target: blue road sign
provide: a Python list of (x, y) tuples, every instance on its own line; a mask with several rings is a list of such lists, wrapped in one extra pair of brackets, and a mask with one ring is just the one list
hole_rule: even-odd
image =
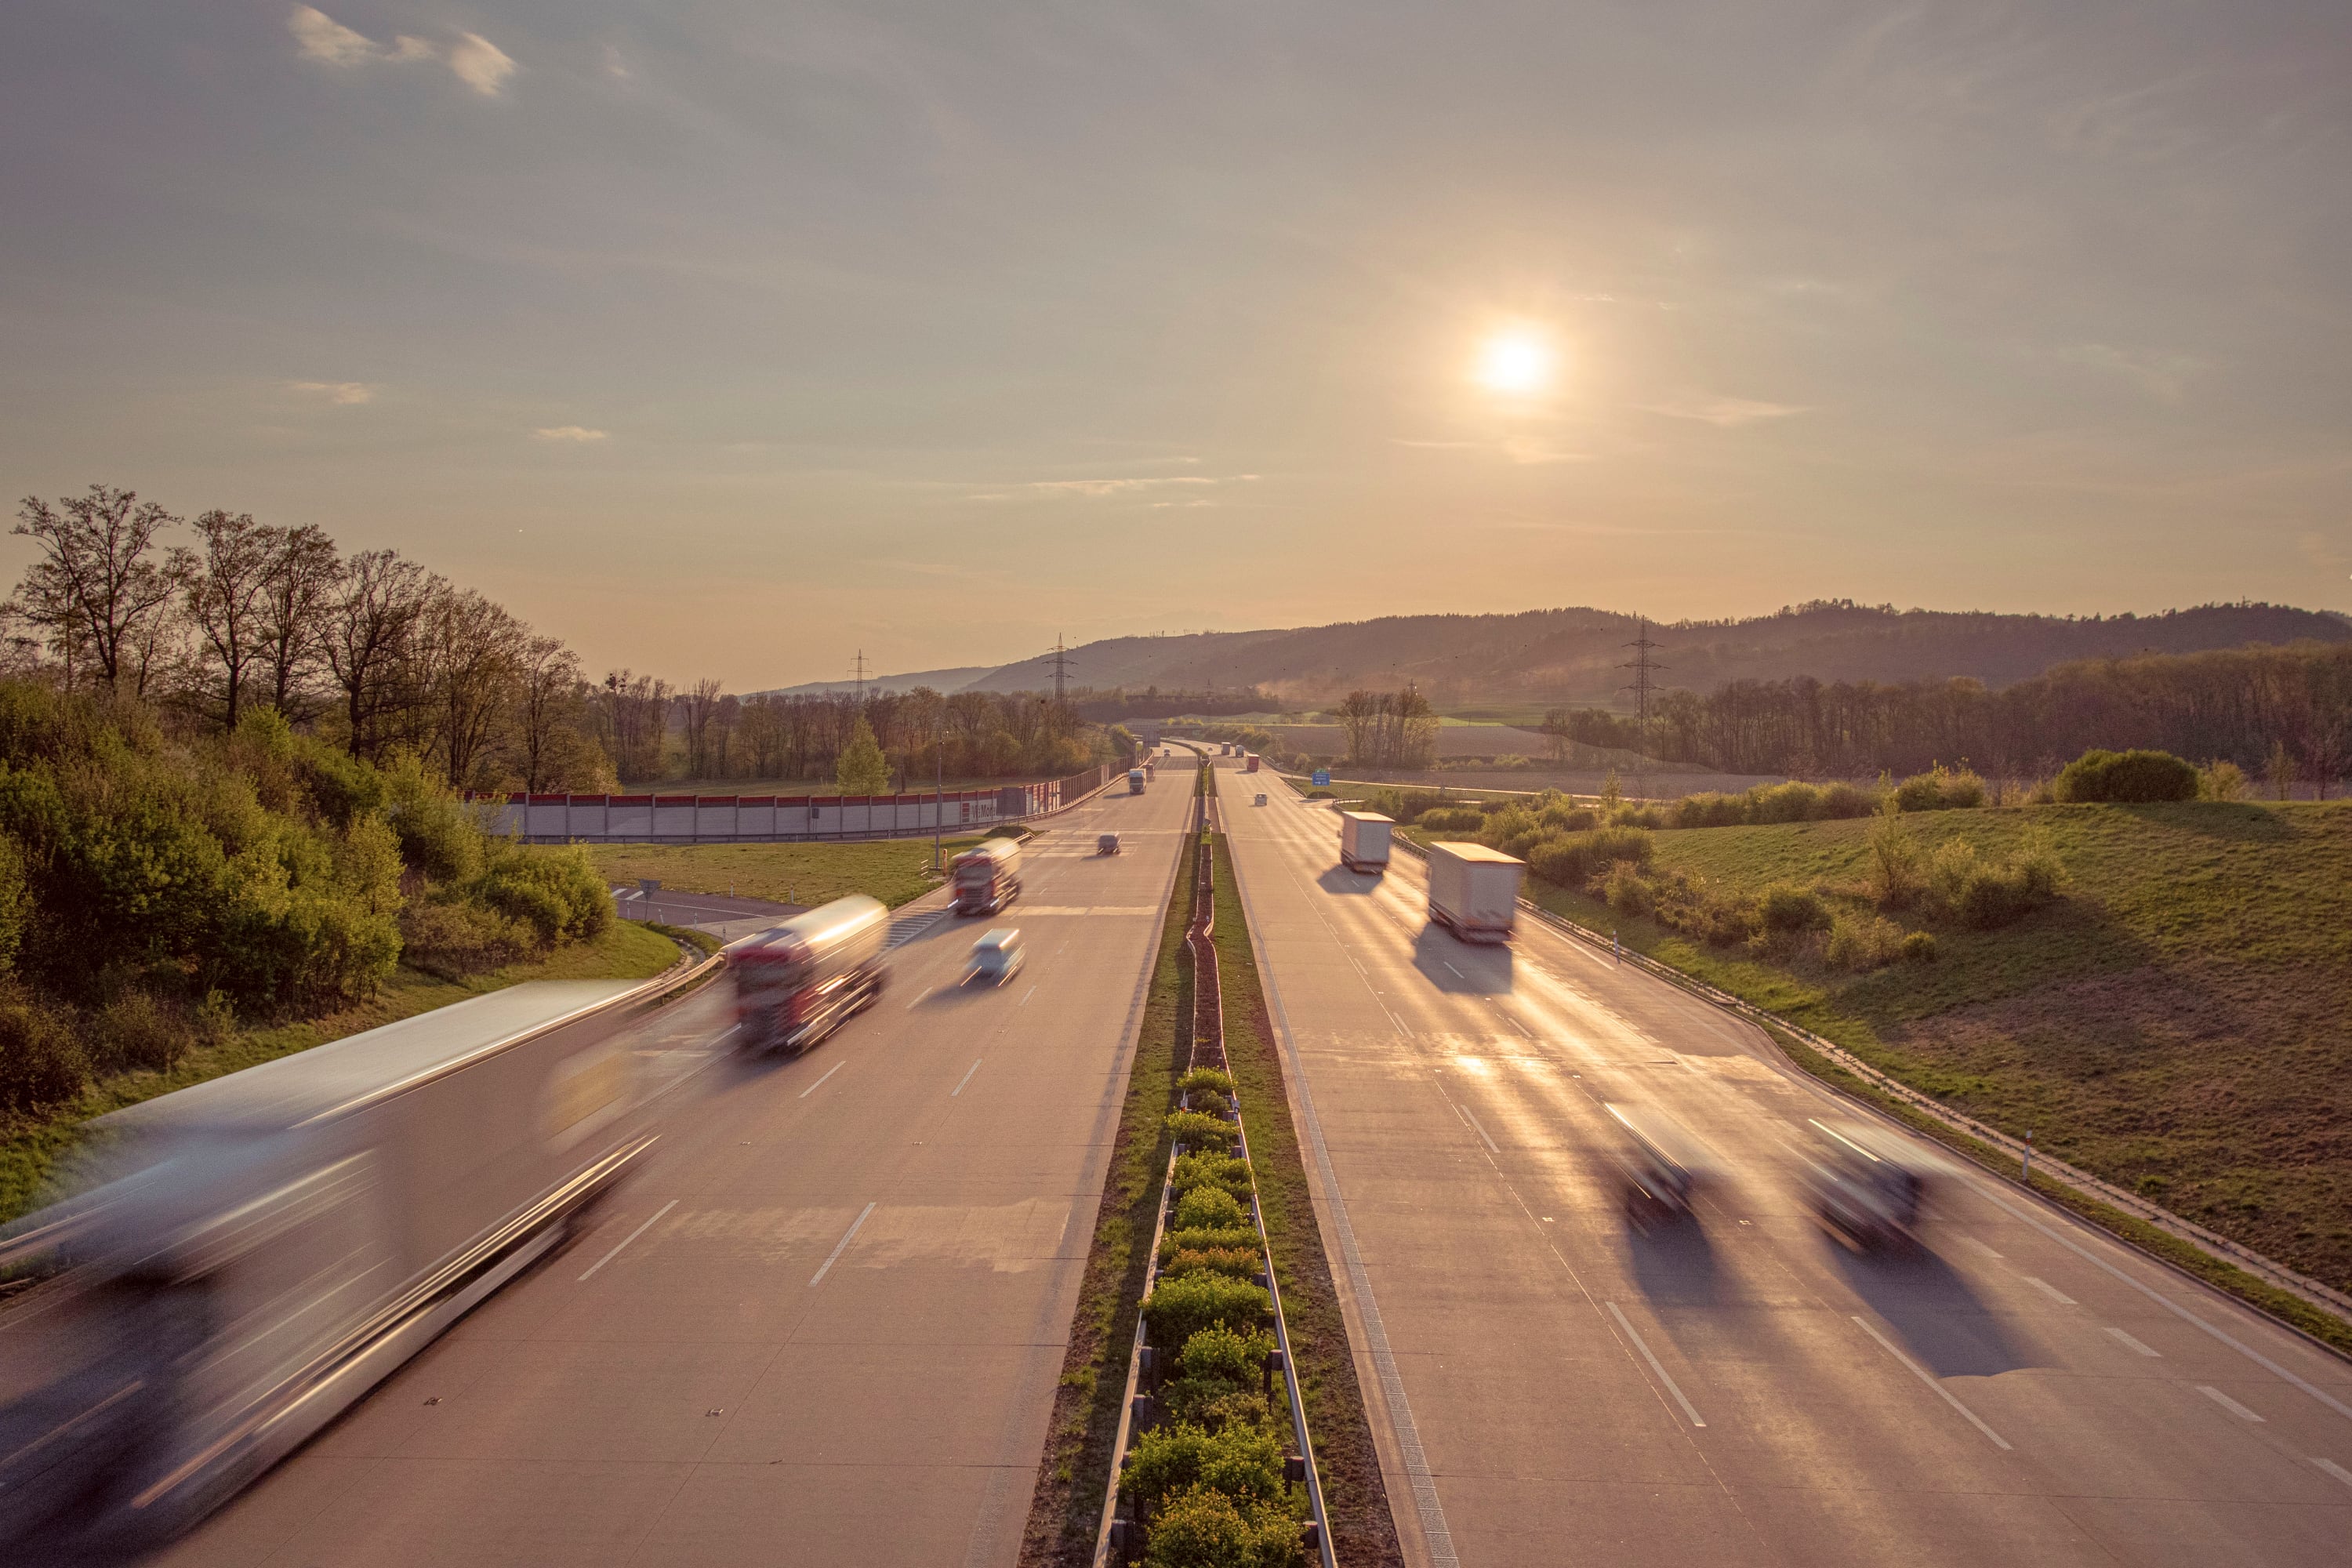
[(1325, 787), (1330, 784), (1330, 774), (1328, 769), (1318, 769), (1312, 773), (1312, 784), (1318, 787)]

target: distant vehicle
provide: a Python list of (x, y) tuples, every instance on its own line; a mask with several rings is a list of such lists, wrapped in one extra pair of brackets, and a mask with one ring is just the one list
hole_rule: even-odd
[(1258, 793), (1254, 797), (1254, 806), (1263, 807), (1268, 805), (1268, 795), (1263, 793)]
[(1931, 1185), (1952, 1170), (1948, 1163), (1906, 1140), (1859, 1122), (1825, 1123), (1815, 1120), (1811, 1123), (1823, 1137), (1803, 1173), (1817, 1218), (1827, 1228), (1865, 1250), (1907, 1247), (1914, 1243)]
[(993, 928), (983, 933), (975, 942), (971, 950), (970, 970), (971, 976), (992, 984), (1003, 984), (1020, 972), (1025, 963), (1025, 951), (1019, 930), (1014, 928)]
[(735, 1009), (742, 1048), (804, 1051), (878, 998), (887, 978), (883, 958), (888, 914), (879, 900), (854, 894), (817, 908), (728, 948), (725, 957), (736, 994)]
[(1256, 773), (1260, 771), (1261, 758), (1257, 753), (1244, 753), (1244, 763), (1243, 771), (1246, 773)]
[(1472, 841), (1434, 842), (1427, 847), (1429, 918), (1465, 942), (1508, 942), (1515, 929), (1517, 892), (1526, 866), (1521, 860)]
[(993, 838), (957, 856), (950, 868), (955, 908), (959, 914), (995, 913), (1017, 898), (1021, 890), (1021, 847), (1012, 839)]
[(1097, 846), (1097, 855), (1115, 855), (1120, 853), (1121, 849), (1119, 836), (1115, 832), (1107, 832), (1098, 836)]
[(1379, 874), (1384, 871), (1390, 862), (1393, 820), (1381, 814), (1349, 811), (1340, 813), (1339, 853), (1342, 865), (1349, 871)]
[(1628, 1220), (1641, 1230), (1677, 1221), (1690, 1215), (1694, 1193), (1718, 1174), (1712, 1153), (1671, 1116), (1653, 1107), (1610, 1104), (1603, 1106), (1623, 1135), (1616, 1158), (1623, 1184), (1623, 1201)]
[(158, 1097), (89, 1123), (108, 1181), (20, 1222), (0, 1244), (0, 1267), (44, 1259), (66, 1266), (0, 1321), (0, 1560), (28, 1564), (140, 1552), (197, 1521), (322, 1427), (492, 1292), (547, 1252), (653, 1142), (628, 1029), (655, 989), (624, 983), (570, 982), (520, 984)]
[(1147, 781), (1146, 771), (1139, 766), (1129, 770), (1127, 776), (1130, 795), (1139, 795), (1145, 793)]

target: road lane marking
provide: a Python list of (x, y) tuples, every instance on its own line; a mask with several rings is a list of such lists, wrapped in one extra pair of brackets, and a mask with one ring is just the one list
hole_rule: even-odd
[(1997, 1447), (2005, 1451), (2012, 1447), (1966, 1405), (1960, 1401), (1933, 1374), (1908, 1356), (1874, 1326), (1861, 1315), (1853, 1315), (1853, 1320), (1900, 1363), (1973, 1425)]
[(2118, 1342), (2142, 1356), (2160, 1359), (2160, 1352), (2122, 1330), (2113, 1327), (2107, 1327), (2105, 1331)]
[(2336, 1398), (2115, 1265), (1977, 1184), (1971, 1183), (1979, 1196), (2047, 1236), (2189, 1323), (2197, 1327), (2339, 1415), (2352, 1420), (2352, 1406)]
[(579, 1277), (581, 1283), (585, 1281), (608, 1263), (646, 1231), (675, 1207), (679, 1200), (673, 1199), (644, 1222)]
[(739, 1022), (718, 1036), (710, 1042), (714, 1046), (738, 1033), (744, 1026)]
[(2321, 1470), (2348, 1486), (2352, 1486), (2352, 1472), (2325, 1458), (2314, 1457), (2312, 1462)]
[(2196, 1385), (2198, 1392), (2201, 1393), (2237, 1416), (2252, 1423), (2263, 1423), (2264, 1417), (2211, 1385)]
[(905, 1010), (910, 1011), (927, 998), (931, 992), (932, 987), (926, 987), (919, 993), (906, 1005)]
[(2032, 1276), (2021, 1276), (2027, 1282), (2043, 1292), (2055, 1302), (2062, 1305), (2077, 1305), (2074, 1300), (2046, 1281)]
[(961, 1090), (977, 1072), (982, 1059), (976, 1059), (951, 1092), (951, 1098), (960, 1096)]
[(811, 1289), (820, 1283), (878, 1205), (870, 1201), (848, 1228), (809, 1282)]
[(1462, 973), (1448, 962), (1441, 960), (1444, 966), (1458, 979), (1466, 978)]
[(800, 1093), (799, 1098), (806, 1098), (819, 1088), (845, 1064), (845, 1059), (836, 1063), (816, 1080)]
[(1973, 1237), (1962, 1237), (1963, 1242), (1979, 1251), (1988, 1257), (1997, 1259), (2002, 1258), (2003, 1255), (1984, 1242)]
[(1457, 1111), (1480, 1136), (1491, 1152), (1499, 1153), (1499, 1148), (1473, 1113), (1457, 1102), (1454, 1107)]
[(1026, 1001), (1033, 995), (1037, 988), (1037, 984), (1034, 984), (1015, 1005), (1025, 1005)]
[(1614, 1302), (1604, 1302), (1605, 1307), (1643, 1355), (1655, 1374), (1674, 1396), (1694, 1426), (1703, 1428), (1706, 1425), (1643, 1338)]

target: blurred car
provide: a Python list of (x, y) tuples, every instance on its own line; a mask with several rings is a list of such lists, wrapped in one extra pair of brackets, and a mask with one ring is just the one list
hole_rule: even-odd
[(1118, 833), (1114, 832), (1107, 832), (1099, 835), (1097, 845), (1097, 855), (1115, 855), (1120, 853), (1121, 847)]
[(1019, 929), (997, 928), (984, 932), (972, 945), (969, 975), (989, 984), (1002, 984), (1019, 973), (1025, 963), (1025, 950)]
[(1678, 1222), (1691, 1215), (1694, 1194), (1717, 1178), (1720, 1170), (1711, 1151), (1676, 1120), (1654, 1107), (1610, 1103), (1603, 1106), (1622, 1134), (1615, 1154), (1628, 1221), (1640, 1229)]
[(1825, 1123), (1816, 1120), (1810, 1124), (1822, 1136), (1802, 1173), (1816, 1217), (1826, 1228), (1866, 1251), (1914, 1246), (1932, 1188), (1953, 1171), (1949, 1163), (1910, 1141), (1860, 1122)]

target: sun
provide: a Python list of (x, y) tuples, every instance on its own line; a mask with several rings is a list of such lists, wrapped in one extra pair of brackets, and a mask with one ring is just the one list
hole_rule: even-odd
[(1549, 343), (1540, 335), (1527, 329), (1515, 329), (1491, 336), (1481, 347), (1474, 379), (1491, 391), (1516, 395), (1528, 395), (1542, 392), (1551, 385), (1555, 370), (1555, 354)]

